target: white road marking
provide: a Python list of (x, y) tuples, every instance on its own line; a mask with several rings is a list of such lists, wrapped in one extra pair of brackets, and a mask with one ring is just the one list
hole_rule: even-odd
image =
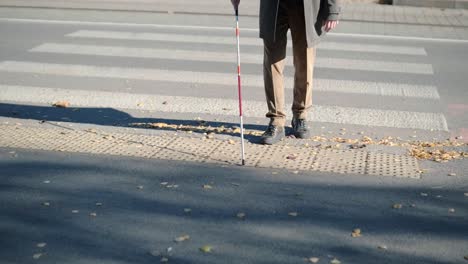
[[(69, 37), (82, 38), (113, 39), (136, 40), (143, 40), (165, 42), (199, 43), (206, 44), (221, 44), (232, 45), (235, 40), (235, 36), (219, 36), (197, 35), (168, 34), (164, 33), (135, 32), (113, 31), (90, 30), (80, 30), (66, 35)], [(382, 45), (355, 43), (345, 43), (324, 41), (316, 48), (324, 50), (336, 50), (360, 52), (385, 53), (392, 54), (418, 55), (423, 56), (427, 55), (425, 49), (420, 47), (401, 46), (395, 45)], [(241, 40), (241, 45), (263, 46), (263, 42), (260, 38), (242, 37)], [(292, 46), (292, 44), (290, 40), (287, 45)]]
[[(160, 28), (183, 29), (206, 30), (228, 30), (232, 32), (233, 28), (229, 27), (195, 26), (179, 25), (149, 24), (150, 23), (134, 23), (112, 22), (83, 21), (65, 20), (28, 19), (13, 18), (0, 18), (0, 21), (18, 23), (35, 23), (50, 24), (73, 25), (100, 26), (132, 27)], [(459, 39), (437, 38), (414, 37), (400, 36), (389, 35), (367, 34), (336, 33), (327, 33), (330, 35), (335, 36), (339, 36), (361, 38), (395, 39), (396, 40), (412, 40), (421, 41), (440, 42), (463, 43), (468, 43), (468, 40)], [(258, 32), (258, 28), (244, 28), (243, 26), (242, 31)]]
[[(53, 88), (0, 85), (0, 97), (2, 101), (42, 104), (48, 104), (61, 100), (68, 100), (73, 106), (82, 107), (91, 107), (146, 110), (151, 111), (181, 113), (219, 114), (233, 116), (238, 114), (236, 108), (238, 101), (232, 99), (168, 96), (152, 94), (136, 94), (112, 92), (92, 91), (72, 90)], [(315, 105), (312, 111), (312, 117), (311, 121), (370, 126), (403, 128), (448, 131), (446, 120), (443, 114), (437, 113), (430, 113), (386, 110), (331, 106), (323, 106)], [(266, 111), (266, 102), (254, 101), (244, 101), (245, 116), (263, 118)], [(171, 104), (162, 104), (166, 101)], [(232, 106), (231, 110), (226, 108)], [(285, 107), (290, 108), (290, 104)]]
[[(231, 53), (187, 50), (165, 49), (136, 48), (113, 46), (79, 45), (60, 44), (50, 43), (31, 49), (34, 52), (42, 52), (84, 54), (90, 55), (105, 56), (133, 57), (138, 58), (149, 58), (172, 59), (184, 61), (198, 61), (219, 62), (232, 63), (235, 54)], [(318, 57), (314, 66), (321, 68), (338, 69), (384, 72), (409, 73), (416, 74), (433, 74), (433, 70), (432, 65), (419, 63), (393, 62), (381, 61), (326, 58)], [(242, 53), (242, 63), (246, 63), (263, 64), (263, 55)], [(287, 61), (288, 65), (292, 65), (291, 58), (288, 57)]]
[[(231, 86), (233, 83), (237, 83), (237, 74), (205, 72), (183, 71), (173, 71), (157, 69), (137, 68), (108, 67), (84, 65), (58, 64), (30, 62), (14, 61), (5, 61), (0, 63), (0, 71), (9, 72), (29, 73), (40, 74), (61, 75), (81, 77), (94, 77), (143, 80), (162, 81), (203, 84), (210, 84)], [(439, 99), (439, 95), (435, 86), (429, 86), (376, 82), (349, 81), (343, 80), (319, 79), (314, 79), (314, 91), (320, 91), (346, 93), (363, 94), (386, 96), (394, 96), (433, 99)], [(263, 77), (259, 75), (249, 75), (245, 74), (242, 76), (243, 86), (264, 87)], [(293, 83), (293, 77), (285, 77), (286, 87), (291, 87)]]

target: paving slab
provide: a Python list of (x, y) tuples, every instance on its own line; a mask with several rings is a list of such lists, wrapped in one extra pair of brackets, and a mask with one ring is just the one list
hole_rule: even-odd
[[(112, 132), (102, 132), (92, 129), (81, 130), (55, 126), (33, 127), (15, 124), (1, 124), (0, 129), (0, 147), (4, 147), (78, 153), (85, 153), (155, 159), (197, 162), (218, 164), (222, 163), (234, 165), (239, 164), (240, 150), (240, 140), (202, 137), (184, 137), (173, 135), (157, 135), (153, 136), (143, 135), (136, 135)], [(420, 178), (420, 169), (417, 159), (408, 155), (377, 153), (360, 150), (339, 149), (328, 146), (310, 146), (306, 144), (299, 146), (277, 145), (267, 146), (246, 142), (247, 146), (246, 165), (250, 167), (283, 169), (295, 171), (310, 171), (331, 172), (345, 174), (356, 174), (378, 176), (389, 176), (411, 178)]]

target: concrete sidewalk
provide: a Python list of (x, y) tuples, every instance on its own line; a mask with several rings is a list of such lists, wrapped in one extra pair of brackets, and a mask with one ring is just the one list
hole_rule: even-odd
[[(197, 127), (173, 125), (160, 123), (154, 124), (135, 124), (134, 127), (147, 128), (138, 132), (130, 128), (119, 132), (113, 130), (109, 132), (98, 128), (80, 129), (75, 127), (63, 126), (47, 122), (41, 122), (42, 125), (4, 124), (0, 125), (0, 147), (29, 149), (62, 152), (120, 156), (162, 160), (188, 161), (198, 163), (225, 165), (240, 165), (240, 154), (239, 129), (213, 127), (203, 124)], [(255, 144), (250, 141), (246, 141), (246, 167), (282, 169), (296, 172), (308, 171), (377, 176), (390, 176), (404, 178), (420, 178), (421, 171), (416, 158), (406, 154), (396, 154), (373, 150), (365, 146), (362, 140), (328, 140), (322, 137), (315, 137), (308, 140), (290, 139), (273, 146)], [(247, 137), (252, 139), (259, 136), (262, 131), (246, 130)], [(367, 144), (373, 144), (372, 139), (363, 137)], [(150, 134), (145, 133), (148, 128), (153, 129)], [(345, 147), (347, 143), (358, 147)], [(292, 140), (302, 144), (290, 144)], [(172, 130), (177, 132), (167, 132)]]
[[(350, 0), (344, 2), (341, 23), (336, 32), (341, 33), (389, 35), (431, 38), (458, 39), (468, 40), (468, 10), (458, 9), (446, 9), (400, 6), (382, 5), (370, 2), (366, 0), (360, 1)], [(153, 12), (157, 13), (182, 14), (222, 15), (223, 16), (232, 15), (232, 9), (230, 1), (219, 0), (215, 1), (202, 0), (195, 3), (184, 0), (160, 0), (156, 1), (144, 0), (113, 0), (109, 1), (95, 0), (74, 0), (70, 1), (48, 0), (4, 0), (0, 2), (0, 7), (25, 7), (36, 8), (94, 10)], [(242, 16), (257, 18), (259, 5), (257, 1), (245, 1), (241, 3), (240, 12)]]

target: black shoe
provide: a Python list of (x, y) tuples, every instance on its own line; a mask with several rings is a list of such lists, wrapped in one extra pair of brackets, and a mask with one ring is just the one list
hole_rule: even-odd
[(285, 137), (285, 131), (284, 126), (275, 126), (271, 124), (270, 123), (267, 129), (263, 134), (261, 138), (261, 142), (262, 144), (271, 145), (276, 143), (280, 141), (281, 139)]
[(310, 136), (310, 131), (306, 124), (306, 123), (305, 119), (298, 119), (294, 118), (292, 121), (292, 127), (294, 136), (297, 138), (303, 139), (311, 137)]

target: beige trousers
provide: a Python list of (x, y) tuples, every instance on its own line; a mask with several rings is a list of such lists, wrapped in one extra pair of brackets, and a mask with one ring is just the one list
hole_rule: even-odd
[(313, 69), (315, 60), (316, 52), (315, 48), (308, 48), (307, 45), (303, 0), (280, 0), (276, 29), (275, 42), (264, 41), (264, 85), (268, 108), (268, 112), (266, 116), (271, 119), (272, 124), (278, 126), (284, 126), (286, 117), (284, 110), (284, 87), (283, 74), (285, 63), (287, 43), (287, 33), (290, 28), (291, 31), (293, 50), (293, 56), (295, 72), (294, 83), (294, 95), (292, 109), (294, 118), (306, 119), (308, 110), (312, 107), (312, 99)]

